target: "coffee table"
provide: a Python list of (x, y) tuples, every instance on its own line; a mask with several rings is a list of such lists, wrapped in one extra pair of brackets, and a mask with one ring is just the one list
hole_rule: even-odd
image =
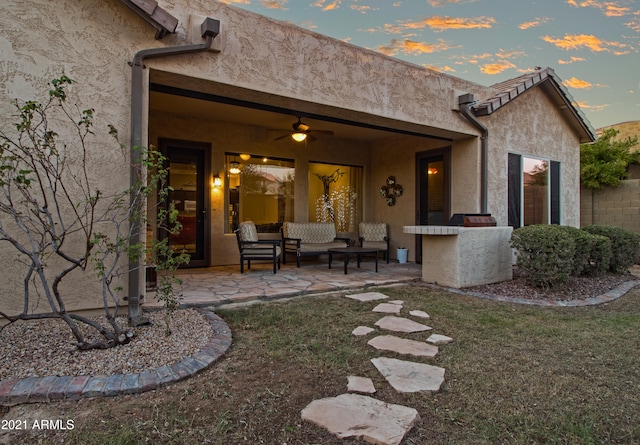
[(328, 249), (329, 260), (328, 265), (329, 269), (331, 269), (332, 260), (334, 254), (339, 254), (343, 256), (344, 266), (344, 274), (347, 274), (347, 267), (349, 260), (349, 255), (356, 255), (357, 259), (357, 266), (359, 269), (362, 257), (366, 255), (373, 255), (375, 258), (375, 271), (378, 272), (378, 249), (372, 248), (367, 248), (359, 247), (353, 246), (355, 247), (335, 248)]

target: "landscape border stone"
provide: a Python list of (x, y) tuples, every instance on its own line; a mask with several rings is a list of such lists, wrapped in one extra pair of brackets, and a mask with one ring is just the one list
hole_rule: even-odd
[(225, 321), (212, 311), (202, 308), (195, 308), (207, 321), (213, 329), (213, 333), (207, 344), (200, 350), (171, 365), (165, 365), (155, 369), (145, 369), (139, 373), (127, 374), (117, 374), (109, 376), (57, 376), (31, 377), (19, 379), (11, 378), (0, 381), (0, 405), (11, 406), (19, 404), (98, 397), (111, 397), (119, 395), (147, 392), (187, 378), (200, 372), (218, 360), (231, 347), (232, 337), (231, 330)]

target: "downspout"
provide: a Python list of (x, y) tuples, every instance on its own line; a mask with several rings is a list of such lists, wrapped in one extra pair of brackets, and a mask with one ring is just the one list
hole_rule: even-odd
[(488, 213), (488, 166), (487, 162), (488, 156), (488, 128), (480, 122), (471, 111), (471, 108), (474, 102), (474, 98), (473, 94), (463, 94), (458, 97), (459, 112), (469, 121), (481, 131), (481, 176), (480, 181), (481, 185), (480, 196), (480, 203), (481, 213)]
[[(206, 18), (201, 25), (201, 36), (206, 39), (203, 43), (170, 47), (151, 48), (138, 51), (135, 55), (132, 64), (131, 115), (131, 148), (130, 153), (131, 159), (130, 184), (133, 189), (143, 178), (143, 170), (140, 160), (140, 154), (138, 148), (142, 147), (143, 133), (143, 105), (144, 99), (143, 95), (144, 71), (144, 59), (186, 54), (206, 51), (211, 48), (214, 38), (220, 33), (220, 21), (210, 18)], [(131, 259), (129, 265), (128, 305), (130, 325), (137, 326), (143, 323), (140, 307), (140, 299), (144, 293), (142, 275), (142, 260)], [(142, 229), (140, 216), (136, 216), (132, 223), (134, 227), (131, 234), (130, 245), (134, 245), (140, 242)], [(132, 200), (131, 205), (136, 208), (133, 215), (141, 215), (143, 202)]]

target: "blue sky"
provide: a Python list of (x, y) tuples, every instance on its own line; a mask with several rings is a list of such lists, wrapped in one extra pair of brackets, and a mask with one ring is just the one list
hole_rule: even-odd
[(484, 85), (491, 85), (532, 70), (537, 66), (553, 68), (593, 126), (597, 128), (631, 120), (640, 120), (640, 6), (637, 0), (415, 0), (221, 0), (226, 3), (283, 21), (403, 60)]

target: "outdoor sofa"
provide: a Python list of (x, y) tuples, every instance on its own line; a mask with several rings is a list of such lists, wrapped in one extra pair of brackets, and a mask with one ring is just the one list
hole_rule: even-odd
[(338, 238), (334, 223), (328, 223), (310, 222), (306, 223), (284, 222), (281, 229), (283, 250), (282, 260), (285, 265), (287, 253), (296, 255), (297, 263), (298, 268), (301, 264), (301, 257), (307, 255), (317, 255), (328, 254), (328, 250), (334, 248), (340, 248), (349, 247), (351, 240), (348, 238)]

